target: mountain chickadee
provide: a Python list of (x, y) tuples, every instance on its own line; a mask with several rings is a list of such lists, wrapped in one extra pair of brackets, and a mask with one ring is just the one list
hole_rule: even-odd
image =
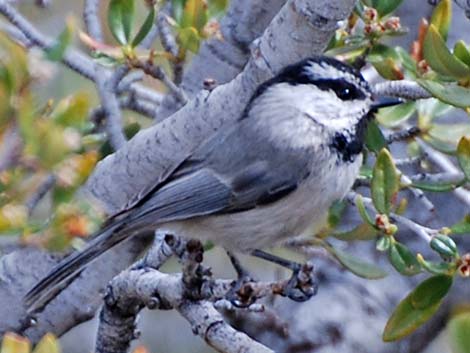
[(156, 184), (145, 193), (108, 221), (104, 227), (94, 235), (83, 250), (71, 254), (62, 261), (26, 295), (25, 302), (29, 307), (105, 251), (142, 230), (157, 228), (179, 236), (212, 241), (230, 251), (250, 252), (256, 249), (272, 246), (287, 238), (308, 232), (312, 234), (324, 225), (328, 209), (334, 201), (343, 198), (353, 185), (361, 165), (364, 132), (373, 112), (378, 108), (400, 103), (395, 99), (375, 101), (368, 84), (357, 70), (335, 59), (326, 57), (313, 57), (287, 67), (276, 76), (258, 87), (239, 119), (219, 129), (166, 175), (155, 175)]

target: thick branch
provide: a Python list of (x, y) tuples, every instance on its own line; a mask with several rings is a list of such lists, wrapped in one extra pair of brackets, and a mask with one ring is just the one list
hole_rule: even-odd
[(286, 65), (323, 50), (336, 28), (337, 21), (347, 17), (355, 1), (323, 1), (289, 0), (273, 20), (262, 37), (256, 42), (250, 59), (243, 72), (228, 84), (218, 87), (211, 92), (203, 91), (171, 117), (153, 127), (142, 131), (117, 153), (100, 162), (87, 185), (87, 190), (101, 201), (108, 211), (112, 212), (120, 208), (134, 195), (155, 182), (159, 177), (178, 164), (199, 144), (222, 125), (234, 120), (239, 116), (252, 93), (258, 85)]

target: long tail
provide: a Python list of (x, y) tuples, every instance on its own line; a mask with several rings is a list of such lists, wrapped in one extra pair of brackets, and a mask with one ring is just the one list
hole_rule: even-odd
[(73, 253), (62, 260), (41, 280), (25, 295), (24, 300), (28, 312), (32, 313), (42, 308), (51, 300), (61, 292), (85, 267), (88, 264), (110, 248), (121, 242), (131, 235), (132, 230), (127, 229), (123, 229), (127, 223), (125, 219), (113, 223), (102, 229), (92, 236), (92, 240), (88, 242), (84, 249)]

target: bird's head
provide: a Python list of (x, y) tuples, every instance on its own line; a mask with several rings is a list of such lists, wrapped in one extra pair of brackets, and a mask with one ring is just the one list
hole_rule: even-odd
[(306, 59), (283, 69), (280, 73), (260, 86), (254, 95), (252, 101), (258, 97), (267, 93), (271, 96), (270, 100), (274, 102), (278, 100), (279, 104), (297, 109), (311, 117), (319, 124), (331, 131), (338, 131), (351, 128), (357, 124), (372, 112), (381, 107), (388, 106), (400, 103), (398, 99), (387, 99), (383, 100), (374, 98), (368, 82), (364, 79), (360, 72), (349, 65), (330, 57), (319, 56)]

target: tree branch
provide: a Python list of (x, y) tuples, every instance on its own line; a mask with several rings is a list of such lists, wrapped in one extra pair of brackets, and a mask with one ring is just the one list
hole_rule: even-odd
[[(199, 144), (222, 125), (238, 118), (249, 98), (257, 86), (283, 67), (308, 56), (322, 51), (336, 28), (338, 21), (347, 17), (355, 1), (323, 1), (289, 0), (254, 46), (250, 59), (243, 72), (228, 84), (219, 86), (210, 92), (203, 91), (186, 104), (183, 108), (165, 121), (141, 132), (117, 153), (100, 162), (87, 184), (86, 190), (100, 200), (109, 212), (116, 211), (134, 195), (150, 185), (166, 170), (179, 163)], [(138, 179), (135, 176), (135, 171), (140, 171)], [(281, 48), (275, 43), (284, 43)]]

